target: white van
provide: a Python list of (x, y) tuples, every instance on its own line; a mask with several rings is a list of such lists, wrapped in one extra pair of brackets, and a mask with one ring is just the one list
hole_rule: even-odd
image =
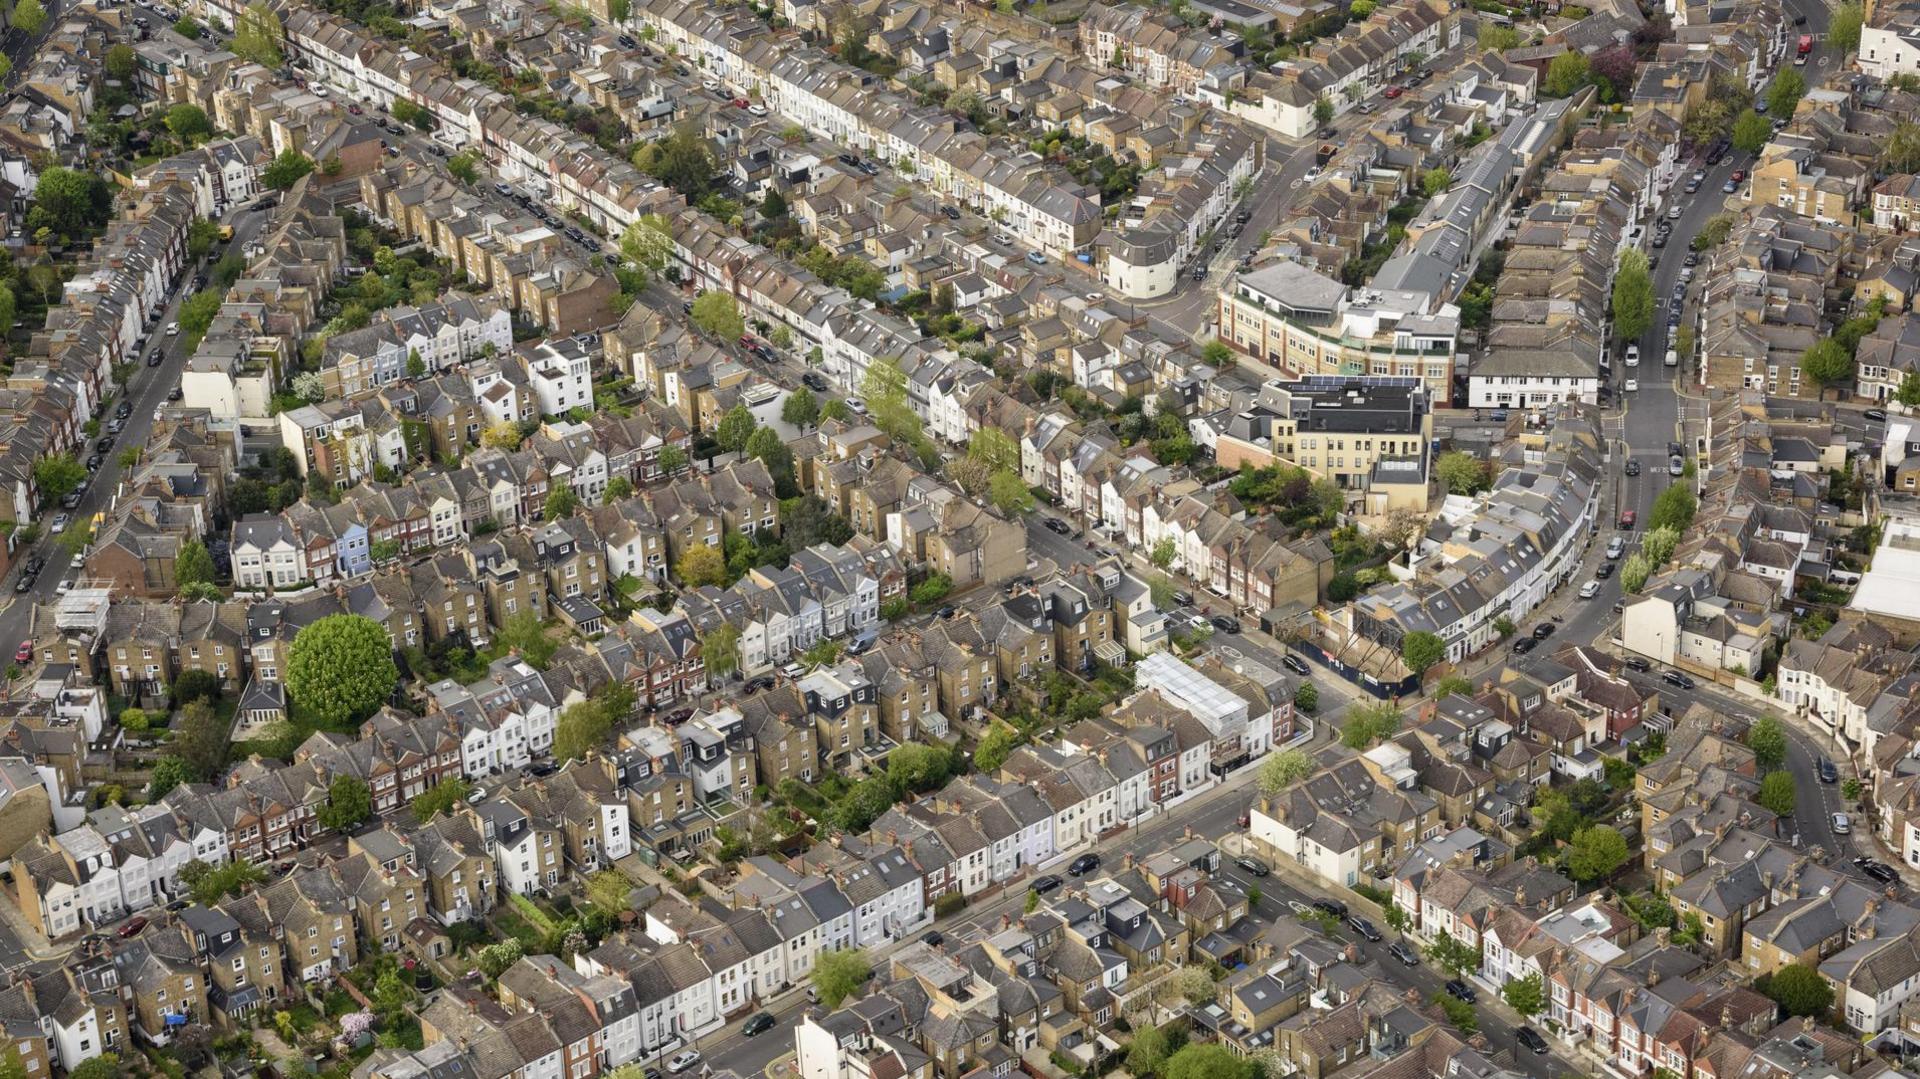
[(1664, 365), (1668, 367), (1676, 367), (1678, 362), (1677, 355), (1677, 351), (1673, 349), (1668, 349), (1665, 354)]

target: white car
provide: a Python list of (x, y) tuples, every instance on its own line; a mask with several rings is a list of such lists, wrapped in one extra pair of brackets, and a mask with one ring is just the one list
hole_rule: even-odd
[(669, 1074), (678, 1074), (687, 1070), (699, 1062), (701, 1058), (697, 1051), (689, 1049), (676, 1054), (666, 1062), (666, 1069)]
[(179, 325), (177, 321), (169, 322), (165, 330), (165, 335), (170, 337), (178, 335), (179, 329)]
[(311, 93), (318, 97), (325, 98), (329, 96), (329, 91), (326, 86), (318, 82), (310, 83), (309, 89)]
[(1682, 216), (1683, 210), (1682, 206), (1677, 203), (1669, 209), (1666, 216), (1670, 220), (1678, 220)]
[(1630, 344), (1627, 346), (1624, 363), (1628, 367), (1637, 367), (1640, 359), (1639, 348), (1637, 344)]
[(56, 587), (56, 595), (65, 595), (69, 593), (73, 586), (73, 581), (70, 577), (60, 581)]
[(55, 516), (51, 524), (50, 533), (56, 535), (63, 533), (66, 529), (70, 521), (70, 516), (65, 513), (60, 513)]
[(756, 103), (748, 106), (748, 112), (755, 117), (764, 117), (768, 114), (768, 110), (762, 105)]
[(1673, 349), (1668, 349), (1665, 354), (1664, 365), (1668, 367), (1676, 367), (1678, 362), (1677, 355), (1677, 351)]
[(1831, 819), (1831, 826), (1833, 833), (1841, 835), (1850, 834), (1850, 817), (1844, 813), (1833, 813)]
[(1601, 586), (1599, 580), (1590, 580), (1583, 585), (1579, 591), (1579, 598), (1585, 600), (1594, 598), (1600, 590)]
[(1629, 378), (1625, 380), (1624, 389), (1628, 392), (1635, 392), (1638, 388), (1638, 383), (1636, 378)]

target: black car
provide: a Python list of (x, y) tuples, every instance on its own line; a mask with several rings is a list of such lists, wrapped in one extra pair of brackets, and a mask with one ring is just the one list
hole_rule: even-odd
[(1692, 679), (1683, 673), (1676, 671), (1666, 671), (1661, 674), (1662, 681), (1678, 688), (1689, 690), (1693, 689), (1695, 685)]
[(171, 402), (176, 402), (181, 400), (183, 396), (183, 389), (178, 386), (174, 386), (169, 392), (166, 399)]
[(1632, 656), (1625, 659), (1624, 664), (1628, 669), (1638, 672), (1644, 673), (1650, 671), (1650, 664), (1646, 659), (1636, 656)]
[(1884, 422), (1887, 418), (1887, 414), (1884, 410), (1878, 409), (1868, 409), (1863, 412), (1863, 416), (1868, 420), (1878, 422)]
[(85, 464), (86, 468), (90, 471), (97, 470), (103, 462), (103, 455), (96, 453), (89, 456)]
[(1191, 606), (1194, 602), (1194, 598), (1192, 594), (1184, 590), (1175, 589), (1171, 594), (1173, 600), (1176, 605), (1185, 606)]
[(1525, 655), (1537, 647), (1539, 641), (1530, 637), (1517, 639), (1511, 647), (1512, 655)]
[(1312, 908), (1340, 919), (1345, 919), (1349, 913), (1345, 904), (1339, 900), (1328, 898), (1315, 898), (1311, 904)]
[(1046, 518), (1044, 524), (1047, 529), (1061, 535), (1066, 535), (1071, 532), (1071, 528), (1067, 523), (1056, 518)]
[(116, 409), (115, 413), (115, 417), (119, 419), (123, 419), (127, 418), (131, 415), (132, 409), (130, 402), (123, 400)]
[(1537, 640), (1544, 640), (1553, 635), (1555, 631), (1556, 627), (1553, 622), (1542, 622), (1536, 626), (1532, 632), (1533, 638)]
[(1403, 941), (1397, 941), (1388, 948), (1389, 954), (1404, 965), (1410, 967), (1417, 966), (1419, 962), (1419, 957), (1411, 947)]
[(1329, 126), (1321, 129), (1318, 136), (1323, 139), (1331, 139), (1337, 137), (1338, 133), (1336, 128)]
[(1549, 1052), (1548, 1045), (1542, 1036), (1531, 1027), (1521, 1027), (1516, 1030), (1516, 1041), (1537, 1055), (1543, 1055)]
[(1073, 876), (1078, 877), (1099, 868), (1101, 861), (1099, 855), (1089, 852), (1078, 857), (1068, 866), (1068, 873)]
[(1261, 860), (1252, 856), (1241, 856), (1235, 859), (1235, 864), (1251, 875), (1257, 877), (1267, 877), (1272, 870)]
[(1238, 620), (1222, 615), (1215, 615), (1210, 620), (1211, 624), (1220, 631), (1227, 634), (1239, 634), (1242, 628)]
[(1381, 934), (1370, 921), (1357, 915), (1349, 915), (1346, 920), (1349, 927), (1369, 941), (1377, 942), (1383, 939)]
[(1624, 474), (1630, 477), (1640, 475), (1641, 471), (1641, 466), (1637, 460), (1629, 459), (1626, 463), (1624, 469)]
[(745, 1037), (752, 1037), (773, 1029), (779, 1024), (775, 1016), (768, 1012), (760, 1012), (751, 1017), (743, 1024), (741, 1032)]
[(952, 206), (943, 206), (942, 211), (949, 219), (957, 221), (961, 219), (961, 212)]
[(1039, 895), (1045, 895), (1060, 888), (1064, 883), (1061, 877), (1053, 875), (1045, 875), (1034, 879), (1030, 885), (1030, 892)]
[(663, 718), (669, 726), (676, 726), (687, 721), (692, 717), (694, 709), (690, 707), (680, 709), (668, 714)]
[(1860, 857), (1853, 860), (1853, 864), (1870, 878), (1882, 883), (1893, 883), (1899, 879), (1898, 872), (1890, 865), (1865, 857)]
[(801, 380), (805, 386), (812, 390), (823, 392), (829, 389), (829, 384), (825, 377), (815, 372), (805, 372)]
[(763, 676), (747, 681), (744, 688), (747, 693), (759, 692), (773, 688), (775, 682), (771, 676)]
[(1461, 1001), (1471, 1004), (1477, 1002), (1477, 994), (1473, 988), (1459, 979), (1447, 981), (1443, 987), (1446, 993)]
[(1820, 783), (1832, 785), (1838, 782), (1838, 773), (1835, 764), (1830, 760), (1823, 757), (1816, 762), (1816, 769)]
[(157, 368), (163, 363), (163, 354), (160, 349), (156, 349), (146, 357), (145, 365), (150, 368)]
[(939, 931), (929, 931), (920, 938), (922, 943), (936, 947), (944, 943), (944, 937)]
[(114, 443), (114, 439), (110, 436), (104, 436), (96, 440), (95, 447), (95, 451), (100, 452), (105, 452), (111, 449)]
[(1282, 658), (1283, 666), (1301, 676), (1307, 676), (1312, 672), (1305, 661), (1293, 654), (1289, 653)]
[(23, 573), (16, 582), (15, 589), (16, 593), (24, 593), (28, 591), (32, 588), (34, 581), (32, 577)]
[(81, 502), (82, 494), (78, 491), (74, 491), (62, 497), (60, 504), (65, 509), (71, 510), (77, 508)]
[(1603, 562), (1595, 571), (1596, 578), (1602, 580), (1610, 578), (1613, 574), (1615, 570), (1615, 563), (1611, 562)]

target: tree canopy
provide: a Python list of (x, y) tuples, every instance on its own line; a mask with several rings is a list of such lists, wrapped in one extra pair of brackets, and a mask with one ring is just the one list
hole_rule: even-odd
[(1823, 1016), (1832, 1008), (1834, 997), (1833, 986), (1812, 967), (1798, 963), (1788, 965), (1774, 972), (1766, 987), (1766, 994), (1791, 1016)]
[(362, 720), (379, 708), (393, 691), (399, 676), (388, 631), (379, 623), (359, 615), (343, 614), (326, 616), (298, 631), (289, 650), (285, 684), (293, 705), (327, 726), (338, 727)]
[(1637, 249), (1630, 249), (1621, 257), (1614, 283), (1611, 305), (1615, 326), (1615, 336), (1622, 340), (1633, 341), (1643, 336), (1651, 324), (1654, 307), (1653, 286), (1646, 256)]
[(1605, 825), (1594, 825), (1574, 832), (1566, 857), (1566, 870), (1575, 881), (1589, 883), (1605, 879), (1620, 867), (1628, 858), (1628, 848), (1625, 840), (1617, 830)]
[(829, 1010), (837, 1008), (871, 976), (872, 964), (863, 950), (856, 948), (829, 950), (819, 956), (810, 975), (811, 982), (818, 994), (821, 1004)]

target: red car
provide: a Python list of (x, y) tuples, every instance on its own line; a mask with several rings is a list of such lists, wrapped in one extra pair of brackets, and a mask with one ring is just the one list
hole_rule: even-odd
[(1636, 525), (1637, 519), (1637, 515), (1636, 511), (1630, 509), (1622, 511), (1619, 521), (1619, 526), (1623, 529), (1633, 529)]
[(123, 939), (133, 937), (143, 930), (148, 924), (148, 919), (144, 916), (135, 916), (118, 928), (117, 935)]
[(1403, 88), (1397, 85), (1391, 85), (1385, 89), (1384, 96), (1388, 99), (1394, 99), (1402, 95), (1404, 91)]
[(31, 642), (22, 642), (16, 650), (15, 657), (15, 663), (26, 663), (32, 660), (34, 650)]
[(1732, 181), (1736, 183), (1742, 182), (1746, 175), (1743, 169), (1735, 169), (1731, 175)]

